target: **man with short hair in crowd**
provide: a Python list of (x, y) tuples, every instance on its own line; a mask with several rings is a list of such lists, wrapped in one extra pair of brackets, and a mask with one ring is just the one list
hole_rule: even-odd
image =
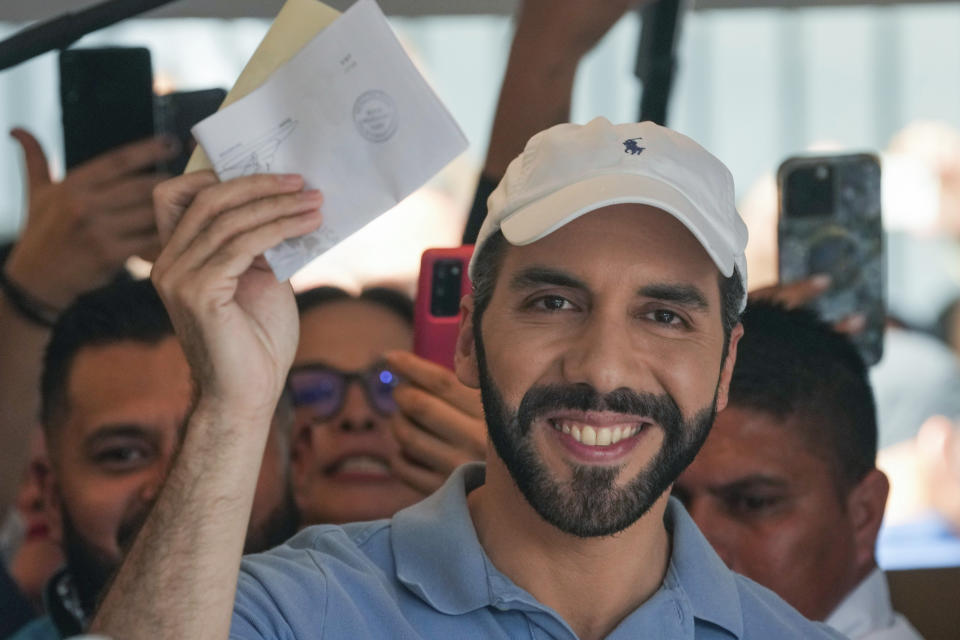
[(889, 488), (886, 476), (876, 468), (877, 438), (876, 410), (864, 363), (852, 342), (805, 309), (788, 310), (772, 302), (751, 302), (742, 318), (744, 329), (730, 386), (728, 407), (717, 416), (714, 427), (700, 452), (673, 488), (711, 544), (730, 568), (775, 591), (807, 617), (823, 621), (854, 639), (916, 640), (920, 636), (903, 617), (892, 610), (886, 579), (875, 560), (875, 546)]
[[(131, 281), (113, 284), (80, 296), (57, 320), (45, 356), (41, 384), (42, 420), (52, 469), (51, 480), (45, 490), (66, 557), (66, 567), (49, 582), (45, 598), (49, 615), (26, 626), (15, 636), (18, 640), (68, 637), (85, 630), (97, 602), (145, 518), (163, 484), (182, 437), (193, 394), (190, 371), (167, 314), (150, 281)], [(289, 455), (292, 408), (287, 394), (281, 395), (270, 427), (247, 531), (245, 520), (240, 529), (246, 532), (245, 551), (260, 551), (282, 542), (296, 530), (297, 520), (290, 491)], [(249, 472), (257, 477), (255, 464)]]
[(690, 139), (652, 123), (613, 125), (600, 117), (586, 125), (561, 124), (532, 137), (492, 196), (471, 269), (475, 292), (466, 297), (455, 363), (461, 381), (481, 390), (489, 436), (486, 462), (462, 465), (437, 493), (386, 521), (309, 528), (273, 552), (248, 558), (240, 573), (241, 527), (252, 500), (253, 482), (237, 470), (256, 465), (265, 439), (268, 409), (280, 392), (297, 343), (297, 316), (291, 286), (276, 281), (260, 254), (278, 242), (319, 228), (321, 196), (295, 175), (256, 175), (221, 183), (209, 172), (189, 174), (159, 187), (155, 206), (165, 247), (152, 273), (198, 380), (198, 399), (168, 481), (97, 615), (94, 631), (123, 638), (461, 638), (836, 638), (829, 629), (805, 619), (776, 595), (727, 569), (678, 502), (670, 499), (670, 485), (694, 457), (726, 399), (740, 335), (739, 313), (745, 301), (745, 228), (735, 208), (732, 178), (725, 166)]

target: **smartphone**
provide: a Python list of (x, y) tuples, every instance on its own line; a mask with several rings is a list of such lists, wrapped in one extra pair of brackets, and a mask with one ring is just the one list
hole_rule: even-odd
[(472, 287), (468, 272), (468, 267), (474, 248), (472, 244), (453, 248), (434, 248), (426, 250), (422, 256), (415, 305), (414, 330), (414, 352), (422, 357), (452, 370), (460, 320), (460, 302), (463, 296), (470, 292)]
[(164, 134), (180, 142), (180, 153), (175, 157), (163, 163), (159, 169), (174, 176), (182, 174), (196, 145), (190, 131), (192, 127), (202, 120), (216, 112), (228, 94), (223, 88), (168, 93), (155, 98), (155, 121), (157, 134)]
[(62, 51), (59, 58), (61, 103), (66, 165), (68, 169), (121, 145), (151, 137), (154, 133), (153, 76), (149, 50), (141, 47), (131, 48), (110, 47), (106, 48), (70, 49)]
[(778, 235), (780, 283), (789, 283), (817, 274), (829, 274), (832, 279), (831, 288), (810, 304), (826, 322), (834, 323), (856, 312), (866, 317), (866, 329), (852, 337), (868, 366), (878, 362), (882, 356), (883, 335), (885, 319), (885, 266), (881, 212), (881, 171), (878, 156), (867, 153), (845, 155), (794, 157), (783, 162), (778, 171), (779, 213)]

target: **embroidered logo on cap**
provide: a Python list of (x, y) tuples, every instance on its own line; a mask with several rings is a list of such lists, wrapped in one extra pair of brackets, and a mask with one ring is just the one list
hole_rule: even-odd
[(625, 153), (633, 155), (638, 155), (642, 153), (645, 149), (645, 147), (640, 147), (637, 141), (642, 140), (639, 136), (638, 138), (629, 139), (624, 141), (623, 144), (625, 148)]

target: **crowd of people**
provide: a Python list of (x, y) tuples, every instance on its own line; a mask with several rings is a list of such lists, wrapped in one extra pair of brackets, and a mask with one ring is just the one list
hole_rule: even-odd
[[(894, 608), (876, 550), (888, 504), (907, 505), (948, 531), (945, 549), (960, 549), (960, 436), (949, 415), (902, 427), (907, 436), (880, 454), (876, 386), (849, 335), (859, 327), (853, 318), (831, 327), (802, 306), (830, 286), (823, 278), (750, 291), (746, 256), (748, 230), (736, 208), (732, 177), (721, 161), (675, 130), (647, 123), (568, 125), (572, 85), (579, 61), (634, 1), (525, 0), (520, 7), (488, 152), (464, 240), (475, 243), (453, 371), (413, 355), (414, 302), (401, 290), (373, 286), (355, 294), (329, 285), (298, 292), (275, 279), (261, 255), (277, 242), (312, 231), (323, 223), (322, 193), (306, 189), (299, 175), (254, 175), (222, 183), (209, 171), (169, 178), (140, 171), (176, 151), (160, 139), (108, 151), (53, 182), (42, 149), (28, 132), (16, 130), (29, 178), (29, 216), (20, 238), (5, 249), (0, 291), (0, 515), (10, 524), (0, 574), (0, 638), (51, 639), (91, 633), (113, 638), (835, 638), (915, 639), (921, 636)], [(133, 254), (154, 262), (150, 280), (135, 280), (122, 267)], [(902, 470), (915, 484), (892, 482), (881, 468)]]

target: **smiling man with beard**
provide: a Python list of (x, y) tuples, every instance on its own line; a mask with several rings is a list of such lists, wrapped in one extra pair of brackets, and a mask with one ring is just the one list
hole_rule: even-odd
[[(191, 374), (166, 312), (150, 281), (117, 283), (82, 296), (65, 311), (54, 328), (44, 361), (42, 380), (42, 419), (53, 471), (45, 489), (55, 536), (59, 534), (67, 565), (49, 584), (44, 598), (49, 614), (24, 627), (14, 638), (19, 640), (69, 637), (84, 630), (99, 599), (148, 514), (180, 444), (192, 396)], [(287, 395), (278, 403), (262, 464), (246, 544), (247, 551), (260, 551), (282, 542), (296, 530), (297, 522), (289, 478), (289, 441), (293, 412)]]
[(460, 466), (438, 492), (385, 521), (309, 527), (280, 548), (240, 561), (242, 527), (255, 485), (238, 470), (257, 464), (266, 438), (269, 407), (279, 393), (297, 345), (297, 313), (290, 284), (279, 283), (259, 255), (278, 242), (319, 228), (321, 196), (295, 175), (257, 175), (221, 183), (210, 173), (189, 174), (159, 187), (156, 202), (164, 248), (152, 276), (172, 316), (198, 383), (198, 397), (181, 454), (92, 626), (97, 632), (124, 638), (658, 638), (836, 638), (824, 626), (809, 622), (771, 592), (728, 570), (668, 489), (704, 440), (714, 413), (724, 407), (740, 334), (739, 314), (745, 302), (745, 228), (734, 206), (732, 176), (720, 162), (688, 138), (651, 123), (615, 125), (598, 118), (585, 126), (563, 124), (534, 135), (493, 193), (471, 268), (474, 292), (465, 298), (455, 366), (461, 382), (481, 390), (491, 439), (485, 462)]

